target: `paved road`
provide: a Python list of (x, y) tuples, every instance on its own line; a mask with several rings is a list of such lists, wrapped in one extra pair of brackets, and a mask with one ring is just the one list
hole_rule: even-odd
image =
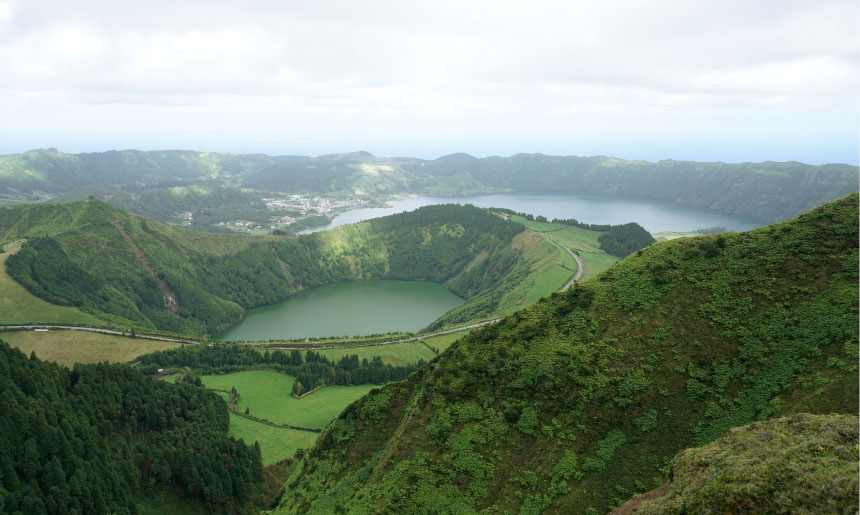
[[(45, 329), (49, 330), (53, 329), (76, 330), (123, 336), (129, 336), (128, 334), (121, 331), (99, 328), (75, 326), (53, 325), (33, 324), (35, 325), (0, 325), (0, 329)], [(135, 334), (136, 338), (182, 343), (185, 344), (194, 344), (201, 343), (198, 341), (173, 338), (160, 336), (140, 334)]]
[(562, 287), (561, 292), (567, 289), (580, 280), (583, 274), (584, 270), (583, 262), (581, 261), (580, 257), (564, 245), (558, 242), (555, 242), (566, 251), (574, 258), (578, 266), (578, 270), (574, 276)]

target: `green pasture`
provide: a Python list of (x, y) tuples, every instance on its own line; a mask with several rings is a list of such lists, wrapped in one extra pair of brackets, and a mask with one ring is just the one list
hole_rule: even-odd
[(315, 351), (332, 361), (340, 360), (343, 356), (357, 355), (360, 361), (365, 359), (369, 361), (378, 356), (382, 359), (383, 363), (398, 366), (418, 363), (419, 360), (430, 361), (436, 354), (418, 340), (413, 342), (398, 343), (360, 347), (333, 349), (327, 349)]
[(248, 444), (259, 442), (262, 452), (263, 466), (267, 466), (293, 456), (298, 448), (306, 449), (311, 447), (318, 437), (318, 433), (271, 426), (248, 419), (231, 412), (229, 434), (237, 439), (242, 439)]
[(141, 355), (177, 347), (178, 343), (127, 337), (76, 330), (52, 329), (46, 332), (29, 330), (10, 330), (0, 331), (0, 338), (28, 355), (33, 352), (42, 360), (55, 362), (71, 368), (75, 363), (116, 362), (129, 362)]
[[(512, 216), (513, 220), (523, 224), (528, 228), (551, 241), (559, 243), (578, 253), (584, 264), (583, 276), (582, 280), (586, 280), (598, 274), (620, 260), (618, 257), (610, 255), (599, 248), (598, 238), (601, 233), (563, 224), (553, 224), (546, 222), (529, 221), (522, 217)], [(559, 249), (561, 253), (566, 254), (563, 249)], [(573, 259), (567, 254), (568, 259)]]
[(472, 329), (446, 334), (424, 339), (422, 341), (427, 345), (438, 351), (440, 353), (444, 352), (453, 343), (471, 332)]
[(279, 424), (286, 424), (314, 428), (323, 428), (348, 405), (376, 387), (375, 385), (345, 386), (326, 386), (300, 399), (293, 397), (291, 393), (295, 379), (291, 376), (270, 370), (253, 370), (221, 375), (201, 376), (204, 386), (230, 391), (234, 386), (240, 397), (236, 408), (243, 413), (247, 407), (251, 415)]

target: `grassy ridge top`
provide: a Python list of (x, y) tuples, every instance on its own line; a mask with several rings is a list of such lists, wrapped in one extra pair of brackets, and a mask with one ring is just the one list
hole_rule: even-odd
[(280, 508), (281, 512), (388, 511), (419, 513), (425, 506), (445, 506), (464, 514), (488, 508), (526, 513), (586, 511), (607, 512), (637, 492), (644, 492), (666, 481), (672, 458), (679, 450), (713, 441), (729, 428), (788, 413), (857, 413), (858, 300), (857, 267), (858, 196), (854, 195), (817, 209), (794, 220), (751, 231), (668, 241), (641, 250), (593, 279), (469, 334), (408, 380), (376, 390), (348, 408), (324, 432), (314, 450), (299, 463), (285, 485)]
[(642, 515), (666, 513), (699, 512), (723, 513), (734, 512), (800, 513), (853, 513), (858, 509), (857, 443), (858, 439), (858, 417), (849, 415), (818, 415), (800, 414), (730, 430), (718, 440), (704, 447), (686, 450), (674, 458), (672, 465), (672, 480), (665, 497), (642, 504), (636, 512)]
[(302, 290), (337, 282), (374, 279), (424, 280), (444, 284), (468, 302), (439, 323), (454, 324), (492, 315), (517, 301), (508, 297), (534, 271), (553, 266), (544, 258), (558, 254), (549, 244), (538, 243), (527, 249), (513, 240), (525, 227), (471, 206), (428, 206), (412, 212), (394, 215), (318, 233), (296, 237), (257, 237), (213, 234), (177, 228), (134, 216), (93, 199), (63, 205), (27, 205), (0, 209), (0, 241), (29, 237), (18, 252), (6, 259), (6, 271), (33, 294), (52, 303), (77, 307), (121, 325), (192, 335), (212, 334), (242, 317), (246, 309), (281, 301)]

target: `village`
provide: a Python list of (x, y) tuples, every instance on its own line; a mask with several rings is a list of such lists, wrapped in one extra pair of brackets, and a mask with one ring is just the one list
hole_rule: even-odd
[[(309, 216), (330, 216), (338, 212), (355, 208), (367, 204), (368, 200), (358, 199), (335, 199), (319, 197), (302, 197), (298, 195), (293, 195), (288, 198), (262, 198), (263, 202), (270, 211), (285, 211), (290, 214), (275, 214), (270, 219), (268, 225), (253, 221), (243, 220), (221, 221), (215, 225), (237, 231), (250, 232), (269, 229), (273, 230), (291, 225), (301, 218)], [(190, 225), (193, 218), (191, 213), (180, 213), (184, 225)]]
[(297, 195), (293, 195), (288, 199), (264, 198), (263, 200), (268, 208), (298, 211), (304, 216), (313, 211), (321, 215), (327, 215), (332, 211), (347, 208), (353, 208), (367, 203), (367, 200), (357, 199), (333, 199), (318, 197), (309, 198)]

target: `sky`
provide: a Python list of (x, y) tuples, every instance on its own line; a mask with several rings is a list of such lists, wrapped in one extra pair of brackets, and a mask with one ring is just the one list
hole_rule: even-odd
[(535, 152), (559, 155), (601, 155), (650, 160), (845, 162), (857, 165), (860, 127), (860, 6), (856, 0), (726, 0), (484, 1), (324, 0), (230, 1), (0, 0), (0, 154), (50, 146), (66, 152), (177, 148), (224, 152), (311, 155), (363, 150), (382, 156), (436, 157), (458, 151), (482, 156)]

